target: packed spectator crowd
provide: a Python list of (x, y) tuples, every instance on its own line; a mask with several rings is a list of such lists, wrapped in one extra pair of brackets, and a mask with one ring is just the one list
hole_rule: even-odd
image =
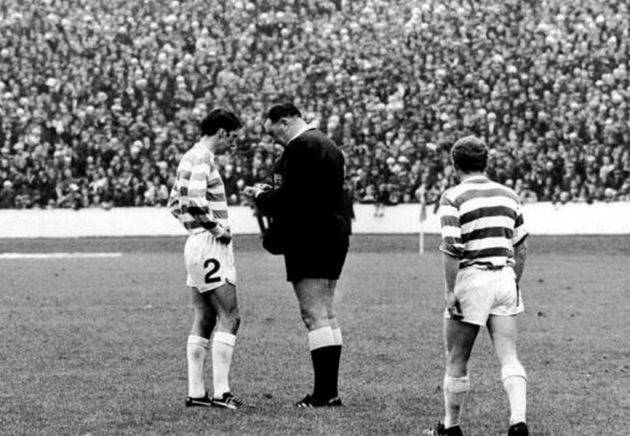
[(267, 180), (280, 150), (261, 129), (265, 110), (274, 102), (291, 100), (303, 110), (306, 118), (333, 137), (346, 154), (348, 185), (356, 201), (391, 204), (414, 201), (418, 186), (432, 202), (455, 180), (447, 156), (455, 138), (471, 132), (485, 138), (491, 150), (489, 176), (514, 188), (524, 201), (630, 201), (630, 49), (630, 13), (627, 0), (507, 0), (336, 0), (241, 0), (214, 2), (203, 0), (160, 1), (138, 0), (2, 0), (0, 10), (0, 208), (122, 206), (159, 205), (166, 202), (179, 158), (197, 137), (197, 122), (211, 107), (228, 107), (240, 115), (245, 126), (230, 154), (218, 158), (231, 205), (243, 203), (242, 187)]

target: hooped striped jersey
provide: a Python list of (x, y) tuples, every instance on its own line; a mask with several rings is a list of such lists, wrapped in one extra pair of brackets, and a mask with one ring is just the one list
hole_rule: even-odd
[(182, 157), (177, 170), (176, 181), (171, 191), (168, 206), (171, 212), (183, 225), (191, 233), (197, 233), (206, 229), (215, 235), (219, 230), (218, 223), (223, 227), (227, 226), (228, 214), (225, 190), (224, 185), (214, 161), (214, 154), (203, 144), (197, 143)]
[(440, 203), (440, 214), (442, 240), (440, 250), (460, 260), (460, 268), (474, 265), (491, 268), (507, 266), (514, 266), (514, 248), (524, 241), (528, 234), (525, 227), (519, 198), (512, 189), (490, 180), (485, 175), (466, 178), (458, 185), (448, 190), (442, 195)]

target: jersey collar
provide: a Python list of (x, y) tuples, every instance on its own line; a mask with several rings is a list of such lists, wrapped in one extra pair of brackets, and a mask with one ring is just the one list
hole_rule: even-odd
[(462, 183), (467, 182), (475, 182), (484, 181), (488, 180), (488, 177), (485, 175), (473, 175), (475, 176), (470, 176), (463, 179), (462, 182)]
[(311, 125), (307, 124), (297, 132), (287, 143), (287, 144), (291, 142), (301, 135), (305, 132), (309, 130), (315, 129), (315, 127)]

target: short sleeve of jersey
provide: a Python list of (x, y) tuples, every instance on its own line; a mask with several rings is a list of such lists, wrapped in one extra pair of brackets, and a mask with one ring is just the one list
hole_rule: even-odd
[(446, 193), (442, 195), (440, 202), (439, 214), (441, 227), (441, 243), (439, 249), (443, 252), (455, 258), (463, 258), (464, 246), (461, 237), (461, 229), (459, 217), (459, 212), (457, 208), (448, 198)]

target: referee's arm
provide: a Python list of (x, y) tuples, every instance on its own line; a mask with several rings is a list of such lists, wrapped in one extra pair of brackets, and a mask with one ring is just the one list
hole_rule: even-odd
[(285, 170), (281, 184), (275, 189), (262, 192), (256, 196), (254, 201), (257, 208), (264, 214), (272, 216), (289, 207), (293, 209), (300, 210), (303, 203), (311, 201), (312, 197), (311, 188), (313, 185), (310, 175), (312, 173), (307, 157), (304, 152), (295, 145), (296, 140), (285, 148)]

